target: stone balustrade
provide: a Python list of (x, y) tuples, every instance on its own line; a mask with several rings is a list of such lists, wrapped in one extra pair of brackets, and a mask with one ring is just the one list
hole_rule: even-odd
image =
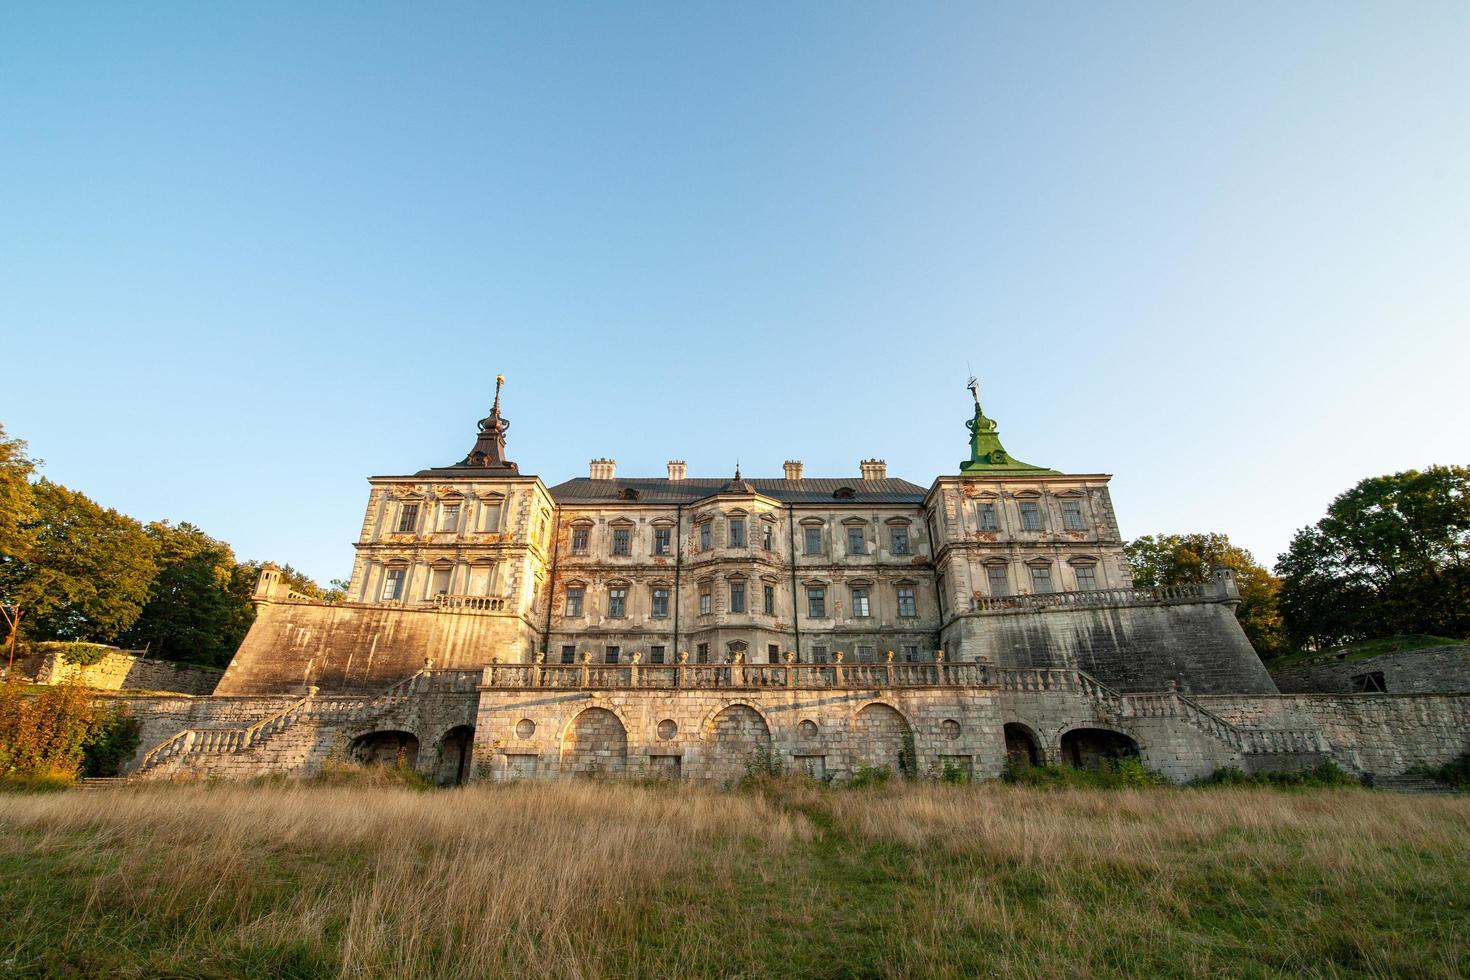
[(1202, 583), (1152, 588), (1135, 588), (1056, 592), (1009, 596), (971, 596), (970, 611), (980, 613), (997, 613), (1062, 608), (1088, 608), (1151, 605), (1175, 603), (1195, 603), (1225, 596), (1211, 586)]
[(439, 594), (425, 601), (425, 605), (436, 610), (463, 613), (505, 612), (507, 600), (503, 597)]
[(843, 690), (869, 690), (890, 688), (993, 687), (997, 684), (995, 668), (987, 663), (937, 663), (817, 664), (584, 664), (569, 665), (497, 664), (484, 668), (483, 687), (492, 689), (713, 690), (742, 689)]

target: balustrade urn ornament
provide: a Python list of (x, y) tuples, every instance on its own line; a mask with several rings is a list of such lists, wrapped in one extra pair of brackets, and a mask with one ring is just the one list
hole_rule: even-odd
[(592, 661), (592, 653), (589, 651), (584, 651), (582, 655), (582, 663), (590, 665)]
[(843, 651), (839, 650), (834, 652), (834, 663), (839, 664), (843, 663), (844, 655)]
[(945, 659), (945, 651), (941, 649), (936, 651), (935, 655), (935, 659), (936, 663), (943, 662)]
[(789, 650), (784, 653), (784, 659), (787, 664), (791, 664), (796, 662), (796, 655), (791, 651)]
[(643, 653), (635, 651), (631, 655), (631, 662), (635, 665), (640, 664), (643, 658)]
[(546, 658), (546, 654), (543, 652), (537, 654), (535, 661), (536, 665), (541, 665), (545, 663)]
[(886, 653), (886, 662), (890, 664), (894, 662), (895, 658), (895, 652), (889, 649)]
[(678, 660), (680, 665), (687, 664), (689, 659), (689, 653), (686, 651), (681, 651)]

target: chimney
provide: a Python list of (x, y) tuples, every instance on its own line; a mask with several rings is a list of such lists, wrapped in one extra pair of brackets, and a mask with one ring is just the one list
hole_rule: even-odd
[(594, 480), (614, 480), (616, 460), (607, 458), (591, 459), (590, 466), (590, 478)]
[(686, 463), (682, 460), (669, 460), (667, 464), (668, 472), (668, 480), (671, 482), (684, 480), (686, 473)]
[(867, 459), (860, 462), (862, 481), (877, 481), (886, 479), (886, 461), (879, 459)]
[(785, 479), (789, 481), (800, 481), (802, 478), (802, 463), (797, 460), (789, 460), (784, 463), (784, 469)]

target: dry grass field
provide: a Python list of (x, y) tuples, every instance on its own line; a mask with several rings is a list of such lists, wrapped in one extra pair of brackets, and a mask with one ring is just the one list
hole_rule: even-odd
[(0, 975), (453, 977), (768, 976), (1465, 976), (1470, 973), (1470, 799), (1409, 797), (1357, 789), (1287, 792), (1257, 789), (1036, 790), (1012, 787), (902, 784), (850, 791), (775, 779), (754, 790), (723, 793), (676, 785), (522, 784), (426, 792), (391, 786), (149, 786), (98, 791), (0, 795)]

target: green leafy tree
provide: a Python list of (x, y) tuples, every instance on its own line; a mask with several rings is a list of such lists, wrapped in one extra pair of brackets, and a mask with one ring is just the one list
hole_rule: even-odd
[(1297, 644), (1322, 647), (1368, 638), (1410, 633), (1463, 637), (1470, 633), (1470, 571), (1465, 560), (1470, 549), (1470, 467), (1439, 466), (1365, 479), (1333, 501), (1323, 519), (1298, 531), (1275, 568), (1282, 579), (1280, 606), (1288, 636)]
[(26, 635), (39, 639), (112, 641), (132, 625), (143, 609), (156, 568), (157, 547), (138, 522), (112, 509), (103, 508), (82, 494), (42, 478), (30, 488), (30, 513), (19, 525), (28, 542), (19, 555), (0, 555), (0, 598), (25, 610)]
[(18, 557), (27, 551), (33, 538), (30, 529), (33, 507), (30, 478), (39, 462), (27, 456), (27, 445), (23, 440), (7, 438), (3, 425), (0, 425), (0, 560)]
[(218, 666), (228, 662), (244, 637), (254, 616), (248, 593), (242, 594), (236, 586), (237, 561), (230, 547), (191, 524), (151, 523), (146, 531), (158, 548), (159, 571), (153, 582), (146, 607), (122, 639), (131, 646), (146, 646), (151, 654), (164, 659)]
[(1237, 619), (1251, 644), (1263, 658), (1286, 652), (1287, 644), (1276, 602), (1281, 581), (1255, 561), (1250, 552), (1231, 543), (1227, 535), (1218, 533), (1196, 533), (1180, 535), (1145, 535), (1125, 544), (1125, 552), (1132, 568), (1135, 586), (1151, 587), (1202, 583), (1208, 581), (1214, 568), (1222, 564), (1234, 570), (1242, 601), (1236, 608)]

